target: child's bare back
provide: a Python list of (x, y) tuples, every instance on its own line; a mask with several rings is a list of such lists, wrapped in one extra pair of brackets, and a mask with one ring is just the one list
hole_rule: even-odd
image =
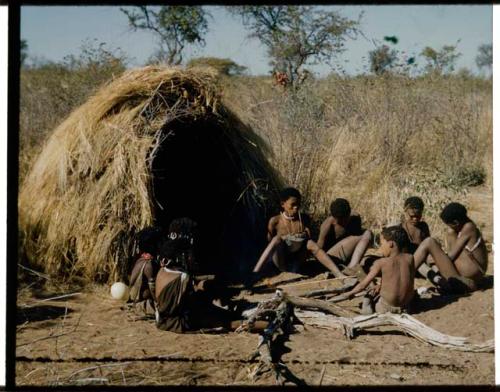
[(401, 253), (395, 256), (384, 258), (376, 261), (380, 266), (382, 278), (381, 281), (380, 295), (389, 305), (397, 307), (404, 307), (412, 300), (414, 293), (414, 282), (415, 272), (413, 256), (406, 253)]
[(380, 313), (400, 313), (408, 309), (408, 306), (414, 295), (414, 282), (415, 270), (413, 256), (407, 253), (401, 251), (406, 248), (409, 241), (407, 234), (401, 226), (394, 226), (382, 229), (381, 238), (381, 252), (385, 257), (378, 260), (374, 263), (366, 277), (350, 291), (343, 296), (351, 298), (357, 293), (359, 293), (369, 286), (377, 276), (381, 275), (381, 284), (368, 291), (363, 303), (362, 313), (366, 314), (375, 312)]

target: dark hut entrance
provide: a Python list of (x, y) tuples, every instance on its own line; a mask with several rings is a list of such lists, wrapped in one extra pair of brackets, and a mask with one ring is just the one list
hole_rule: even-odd
[(264, 243), (265, 225), (265, 216), (254, 216), (256, 211), (251, 211), (238, 199), (246, 185), (242, 180), (242, 171), (241, 160), (226, 134), (214, 120), (205, 118), (200, 120), (183, 122), (178, 121), (168, 124), (168, 135), (157, 153), (153, 163), (155, 209), (155, 223), (167, 229), (173, 219), (185, 216), (193, 219), (199, 223), (199, 236), (198, 259), (204, 273), (215, 273), (231, 280), (239, 280), (248, 275)]

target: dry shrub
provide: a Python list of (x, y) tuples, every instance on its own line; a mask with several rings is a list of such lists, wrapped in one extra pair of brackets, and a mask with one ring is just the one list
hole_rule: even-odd
[(492, 154), (492, 97), (491, 82), (475, 78), (431, 76), (414, 79), (403, 76), (387, 75), (382, 77), (366, 76), (347, 78), (333, 76), (305, 84), (299, 91), (285, 91), (267, 81), (258, 83), (251, 79), (228, 80), (225, 96), (235, 111), (265, 138), (272, 147), (271, 163), (281, 172), (284, 182), (299, 188), (306, 197), (306, 207), (318, 220), (327, 214), (329, 203), (336, 197), (347, 197), (353, 206), (363, 217), (368, 226), (376, 228), (401, 219), (403, 201), (407, 196), (416, 195), (421, 196), (426, 204), (426, 218), (435, 234), (442, 237), (442, 226), (438, 221), (438, 212), (448, 201), (463, 201), (468, 186), (479, 185), (485, 181), (491, 186)]
[(56, 63), (49, 62), (21, 68), (20, 77), (20, 178), (23, 179), (31, 164), (33, 159), (39, 152), (45, 138), (73, 109), (81, 104), (103, 84), (123, 73), (127, 59), (119, 50), (108, 50), (104, 43), (96, 47), (94, 42), (87, 42), (82, 45), (79, 55), (67, 55), (63, 61)]

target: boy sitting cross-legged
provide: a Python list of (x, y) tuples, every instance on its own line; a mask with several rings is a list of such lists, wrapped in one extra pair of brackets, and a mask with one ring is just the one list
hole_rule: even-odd
[(307, 257), (307, 252), (311, 252), (317, 260), (337, 277), (345, 277), (332, 260), (315, 242), (310, 239), (309, 218), (307, 215), (300, 212), (300, 207), (302, 198), (300, 193), (297, 189), (289, 187), (282, 190), (280, 194), (281, 213), (269, 219), (267, 236), (269, 243), (259, 259), (252, 272), (258, 273), (266, 262), (272, 261), (280, 271), (288, 271), (297, 272)]
[(421, 198), (416, 196), (413, 196), (406, 199), (404, 203), (404, 210), (405, 216), (404, 220), (401, 224), (402, 228), (407, 232), (409, 239), (409, 244), (408, 253), (414, 254), (421, 242), (430, 236), (430, 231), (427, 223), (422, 220), (422, 217), (424, 208), (424, 204)]
[(371, 230), (363, 230), (361, 226), (361, 217), (356, 214), (351, 214), (351, 208), (349, 202), (345, 199), (341, 198), (337, 198), (330, 204), (330, 216), (325, 219), (321, 225), (317, 245), (324, 250), (328, 242), (332, 245), (327, 251), (328, 255), (334, 258), (334, 260), (340, 263), (347, 264), (347, 266), (342, 272), (348, 275), (353, 275), (356, 271), (355, 269), (359, 264), (373, 237)]
[(378, 275), (382, 275), (380, 284), (374, 287), (364, 298), (362, 310), (362, 314), (379, 313), (401, 313), (407, 310), (408, 306), (413, 298), (414, 292), (414, 281), (415, 271), (413, 255), (401, 252), (407, 246), (409, 241), (407, 233), (399, 226), (391, 226), (383, 229), (380, 237), (381, 243), (380, 250), (384, 257), (375, 261), (366, 277), (350, 291), (342, 295), (342, 297), (351, 298), (357, 293), (363, 291)]

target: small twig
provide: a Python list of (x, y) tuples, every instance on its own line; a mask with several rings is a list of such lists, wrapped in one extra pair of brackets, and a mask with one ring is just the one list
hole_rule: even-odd
[(38, 302), (43, 302), (60, 299), (74, 296), (79, 295), (82, 293), (80, 292), (76, 292), (74, 293), (66, 294), (54, 297), (47, 298), (40, 300), (36, 300), (33, 302), (40, 303)]
[(28, 304), (24, 304), (19, 307), (25, 308), (29, 308), (32, 307), (36, 304), (49, 301), (65, 298), (75, 296), (81, 294), (81, 292), (77, 292), (75, 293), (67, 294), (49, 298), (47, 298), (40, 300), (34, 300), (32, 303)]
[(54, 335), (51, 335), (36, 339), (30, 342), (21, 344), (16, 346), (16, 348), (17, 348), (35, 343), (39, 341), (41, 341), (53, 338), (58, 338), (58, 337), (70, 334), (76, 331), (76, 330), (79, 325), (82, 315), (81, 314), (75, 326), (72, 331), (67, 332)]
[(326, 368), (326, 365), (323, 365), (323, 367), (318, 381), (318, 385), (321, 386), (324, 376)]
[(78, 370), (74, 372), (68, 377), (68, 381), (72, 379), (75, 375), (81, 373), (85, 371), (100, 369), (105, 367), (109, 367), (124, 366), (129, 364), (132, 362), (123, 362), (125, 363), (120, 363), (106, 364), (89, 367)]
[(36, 368), (34, 369), (24, 376), (24, 378), (27, 378), (35, 372), (39, 370), (43, 370), (43, 367), (39, 368)]
[(109, 382), (108, 378), (107, 378), (101, 377), (103, 378), (85, 378), (73, 380), (77, 383), (81, 383), (98, 382), (102, 382), (106, 383)]
[(257, 104), (252, 105), (248, 108), (249, 110), (254, 108), (255, 107), (268, 103), (270, 103), (274, 101), (273, 99), (269, 100), (268, 100), (256, 103)]
[(19, 263), (18, 262), (18, 266), (27, 271), (35, 275), (45, 279), (50, 280), (50, 277), (47, 275), (34, 270), (24, 266)]
[(22, 329), (26, 328), (26, 327), (29, 323), (29, 321), (25, 321), (22, 325), (18, 326), (17, 327), (17, 332), (21, 331)]

